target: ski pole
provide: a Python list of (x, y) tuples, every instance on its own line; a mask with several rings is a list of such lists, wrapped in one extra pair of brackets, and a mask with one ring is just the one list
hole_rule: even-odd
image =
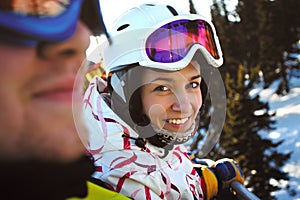
[(252, 193), (245, 187), (240, 183), (237, 181), (235, 181), (231, 183), (231, 187), (234, 189), (237, 194), (239, 200), (260, 200), (256, 195)]

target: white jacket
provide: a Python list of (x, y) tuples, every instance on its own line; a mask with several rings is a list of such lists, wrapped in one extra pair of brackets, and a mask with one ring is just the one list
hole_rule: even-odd
[(111, 110), (97, 90), (96, 81), (100, 77), (96, 77), (91, 82), (85, 93), (83, 109), (84, 118), (87, 124), (90, 136), (88, 151), (93, 155), (97, 169), (93, 177), (101, 180), (108, 184), (111, 190), (118, 192), (137, 200), (154, 200), (159, 199), (174, 200), (181, 199), (193, 200), (194, 196), (198, 199), (203, 199), (203, 192), (201, 188), (201, 180), (195, 169), (193, 168), (184, 146), (176, 144), (166, 157), (162, 158), (165, 149), (156, 147), (148, 143), (146, 145), (146, 151), (135, 145), (135, 141), (131, 139), (122, 137), (124, 133), (132, 137), (138, 138), (138, 134), (132, 129)]

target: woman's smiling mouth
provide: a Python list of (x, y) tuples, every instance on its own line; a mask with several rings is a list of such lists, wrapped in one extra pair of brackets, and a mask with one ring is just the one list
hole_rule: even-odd
[(167, 119), (166, 122), (172, 124), (180, 125), (186, 123), (187, 122), (189, 118), (187, 116), (186, 118), (178, 119)]

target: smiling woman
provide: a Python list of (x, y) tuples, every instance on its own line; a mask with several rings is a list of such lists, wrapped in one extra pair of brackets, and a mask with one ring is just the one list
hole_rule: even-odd
[[(183, 144), (196, 133), (200, 122), (200, 111), (207, 92), (211, 90), (208, 86), (213, 79), (215, 88), (222, 88), (213, 90), (213, 101), (224, 101), (224, 87), (220, 77), (216, 76), (218, 67), (223, 63), (221, 48), (213, 24), (203, 16), (192, 14), (185, 14), (169, 5), (155, 3), (153, 4), (143, 4), (127, 11), (116, 20), (110, 33), (112, 43), (103, 47), (103, 64), (107, 77), (107, 83), (100, 77), (95, 77), (89, 85), (85, 93), (83, 109), (84, 118), (88, 127), (90, 139), (87, 148), (94, 159), (98, 171), (92, 175), (97, 180), (103, 181), (108, 188), (126, 195), (134, 199), (144, 200), (153, 199), (209, 199), (217, 194), (219, 188), (217, 179), (212, 170), (206, 168), (198, 174), (191, 161)], [(212, 124), (218, 124), (211, 129), (219, 133), (224, 119), (224, 102), (218, 102), (223, 111), (216, 113), (217, 117), (212, 117)], [(244, 182), (234, 162), (227, 161), (232, 170), (226, 170), (235, 173), (228, 183), (238, 177), (239, 182)], [(215, 143), (219, 135), (218, 134), (207, 144), (211, 148)]]
[[(135, 129), (139, 134), (138, 138), (144, 138), (150, 143), (159, 147), (168, 147), (172, 148), (174, 144), (181, 144), (185, 142), (194, 135), (198, 125), (199, 111), (201, 107), (207, 91), (207, 86), (201, 76), (200, 67), (197, 61), (193, 61), (181, 70), (169, 71), (160, 69), (150, 68), (134, 64), (124, 70), (116, 71), (113, 75), (108, 77), (109, 87), (111, 91), (111, 96), (112, 108), (116, 114), (126, 121), (126, 123)], [(120, 92), (119, 86), (124, 83), (124, 92)], [(168, 150), (164, 149), (165, 154), (168, 155)], [(116, 80), (118, 76), (120, 79)]]

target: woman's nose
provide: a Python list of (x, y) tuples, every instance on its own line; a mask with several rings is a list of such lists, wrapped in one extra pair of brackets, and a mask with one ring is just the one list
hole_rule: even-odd
[(187, 93), (185, 92), (181, 92), (174, 95), (174, 100), (172, 105), (172, 109), (175, 111), (181, 112), (184, 113), (189, 111), (190, 107), (191, 106), (189, 97)]
[[(84, 59), (86, 55), (86, 49), (88, 48), (90, 41), (90, 37), (91, 33), (89, 29), (82, 22), (78, 22), (77, 28), (75, 32), (72, 37), (64, 41), (55, 43), (49, 43), (41, 44), (40, 48), (38, 48), (38, 55), (39, 55), (41, 59), (54, 61), (63, 62), (67, 65), (72, 65), (68, 67), (75, 67), (75, 62), (77, 66), (77, 70)], [(67, 67), (69, 66), (65, 66), (63, 67)], [(61, 64), (60, 67), (62, 67)], [(69, 61), (71, 60), (72, 62)]]

